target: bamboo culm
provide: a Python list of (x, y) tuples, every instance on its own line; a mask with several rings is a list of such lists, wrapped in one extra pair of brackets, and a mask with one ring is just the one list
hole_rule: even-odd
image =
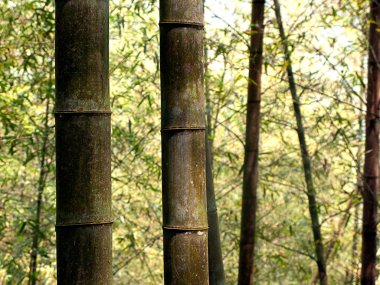
[(56, 126), (56, 160), (57, 214), (56, 218), (57, 252), (57, 285), (81, 284), (86, 285), (112, 285), (112, 231), (111, 197), (110, 122), (108, 42), (109, 38), (108, 24), (109, 14), (109, 0), (56, 0), (56, 104), (55, 108)]
[(371, 0), (370, 5), (369, 38), (368, 71), (367, 103), (366, 122), (365, 148), (363, 188), (362, 194), (363, 198), (362, 246), (361, 257), (361, 285), (374, 285), (376, 282), (376, 274), (377, 230), (378, 208), (379, 169), (379, 128), (380, 80), (379, 57), (380, 59), (380, 37), (379, 33), (380, 11), (380, 5), (377, 0)]
[(258, 163), (259, 155), (260, 108), (261, 93), (262, 59), (264, 24), (264, 18), (265, 0), (260, 1), (254, 0), (252, 2), (251, 29), (251, 36), (249, 62), (248, 95), (247, 103), (246, 132), (243, 184), (240, 244), (238, 285), (251, 285), (254, 281), (254, 264), (256, 227), (257, 197), (257, 192), (259, 177)]
[(295, 119), (296, 117), (297, 129), (297, 133), (299, 141), (306, 185), (307, 189), (308, 204), (311, 220), (315, 251), (315, 258), (317, 263), (320, 285), (327, 285), (328, 283), (325, 259), (324, 254), (324, 247), (321, 232), (321, 227), (319, 221), (319, 215), (315, 189), (312, 176), (311, 162), (307, 147), (305, 133), (299, 99), (297, 92), (291, 61), (287, 38), (284, 29), (281, 14), (279, 0), (274, 0), (276, 18), (280, 33), (281, 41), (283, 46), (286, 63), (290, 92), (292, 97)]
[(209, 284), (208, 265), (208, 229), (207, 218), (205, 156), (205, 125), (203, 77), (203, 0), (190, 1), (182, 0), (160, 0), (160, 49), (161, 59), (162, 153), (162, 182), (164, 249), (164, 284), (194, 284), (205, 285)]

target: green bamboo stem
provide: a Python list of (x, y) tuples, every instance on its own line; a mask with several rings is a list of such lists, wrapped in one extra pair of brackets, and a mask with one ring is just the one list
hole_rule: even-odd
[(328, 283), (325, 258), (324, 255), (324, 248), (321, 231), (321, 226), (319, 222), (319, 215), (316, 197), (316, 192), (313, 181), (310, 156), (309, 155), (306, 140), (305, 131), (303, 125), (303, 119), (301, 111), (300, 104), (293, 72), (290, 54), (288, 44), (283, 25), (282, 20), (279, 1), (278, 0), (274, 0), (276, 18), (280, 33), (281, 41), (284, 49), (290, 92), (292, 97), (294, 113), (297, 125), (297, 133), (299, 141), (305, 180), (307, 192), (309, 211), (311, 219), (312, 229), (314, 239), (315, 253), (315, 257), (318, 268), (318, 272), (320, 285), (327, 285)]

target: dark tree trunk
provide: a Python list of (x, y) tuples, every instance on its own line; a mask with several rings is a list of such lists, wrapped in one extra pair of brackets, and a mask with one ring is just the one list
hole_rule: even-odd
[(290, 91), (292, 96), (294, 112), (297, 124), (297, 131), (300, 147), (304, 172), (305, 180), (307, 188), (307, 193), (310, 217), (311, 217), (312, 229), (314, 239), (315, 253), (318, 270), (320, 285), (327, 285), (328, 283), (326, 267), (324, 256), (324, 249), (319, 220), (319, 216), (318, 207), (316, 199), (316, 193), (313, 182), (312, 175), (311, 162), (308, 151), (303, 124), (302, 115), (293, 72), (288, 44), (281, 18), (280, 5), (278, 0), (274, 0), (276, 18), (278, 25), (286, 62), (287, 66), (287, 71)]
[(257, 199), (258, 178), (259, 172), (258, 170), (259, 148), (260, 114), (261, 88), (263, 39), (264, 29), (264, 16), (265, 0), (253, 0), (252, 4), (251, 27), (251, 36), (249, 62), (249, 74), (246, 125), (246, 136), (244, 166), (241, 225), (240, 253), (239, 258), (239, 268), (238, 285), (244, 285), (253, 284), (254, 280), (254, 263), (255, 247), (256, 225)]
[(362, 262), (361, 277), (361, 284), (372, 285), (376, 284), (376, 256), (377, 248), (376, 241), (378, 201), (379, 175), (379, 123), (380, 81), (380, 71), (379, 67), (380, 49), (380, 36), (378, 31), (380, 20), (380, 3), (376, 0), (372, 0), (370, 6), (369, 50), (368, 63), (368, 79), (367, 102), (366, 125), (365, 157), (364, 164), (363, 195), (363, 218), (362, 241), (361, 264)]
[(112, 237), (110, 141), (110, 122), (108, 44), (109, 35), (108, 28), (108, 0), (56, 0), (56, 105), (55, 110), (56, 122), (57, 220), (56, 230), (57, 238), (57, 274), (58, 284), (74, 284), (103, 285), (112, 284)]
[(164, 254), (164, 278), (165, 284), (196, 284), (203, 285), (208, 284), (208, 236), (205, 167), (205, 132), (203, 76), (203, 0), (188, 1), (184, 0), (160, 0), (160, 38), (162, 105), (162, 166)]

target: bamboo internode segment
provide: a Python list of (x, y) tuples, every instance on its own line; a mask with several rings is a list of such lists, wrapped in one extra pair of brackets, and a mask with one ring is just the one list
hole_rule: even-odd
[(203, 1), (169, 0), (160, 0), (160, 39), (161, 61), (162, 115), (162, 168), (163, 202), (164, 248), (164, 275), (165, 284), (208, 284), (207, 227), (206, 193), (205, 170), (205, 129), (204, 106), (203, 73)]
[(110, 116), (92, 116), (80, 114), (82, 115), (56, 117), (56, 132), (57, 140), (56, 144), (57, 156), (57, 224), (82, 224), (87, 223), (91, 224), (102, 223), (105, 221), (112, 221), (111, 202), (110, 157), (109, 159), (110, 139)]
[(160, 5), (160, 22), (170, 22), (174, 21), (183, 22), (190, 22), (203, 23), (204, 21), (203, 4), (203, 0), (194, 0), (190, 1), (180, 0), (161, 0)]
[[(205, 129), (203, 83), (203, 31), (192, 27), (169, 26), (160, 26), (161, 36), (161, 75), (162, 88), (166, 88), (166, 93), (165, 100), (162, 100), (162, 129), (179, 128), (185, 129), (195, 127)], [(175, 61), (180, 61), (180, 63), (174, 64)]]
[(162, 139), (163, 167), (163, 223), (165, 227), (176, 228), (199, 228), (204, 229), (208, 227), (207, 220), (205, 188), (205, 152), (204, 131), (181, 131), (177, 132), (163, 133)]
[(56, 119), (57, 207), (56, 225), (57, 243), (57, 280), (59, 285), (63, 284), (106, 285), (112, 284), (112, 231), (111, 194), (111, 162), (110, 158), (111, 148), (111, 115), (109, 99), (108, 48), (108, 4), (108, 0), (56, 0), (56, 98), (55, 115)]

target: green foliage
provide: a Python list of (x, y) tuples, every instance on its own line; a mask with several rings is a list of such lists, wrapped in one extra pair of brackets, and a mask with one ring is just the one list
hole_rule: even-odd
[[(283, 9), (284, 19), (289, 36), (293, 65), (305, 119), (305, 126), (319, 200), (325, 248), (333, 248), (327, 262), (331, 284), (341, 284), (357, 273), (359, 256), (358, 231), (358, 216), (361, 200), (356, 186), (360, 182), (363, 154), (363, 122), (366, 74), (366, 59), (367, 1), (301, 1), (286, 2)], [(33, 231), (35, 227), (36, 205), (41, 174), (41, 158), (45, 155), (40, 243), (38, 259), (38, 284), (55, 284), (55, 243), (54, 120), (52, 115), (54, 100), (54, 2), (45, 0), (0, 2), (0, 281), (4, 284), (24, 284), (27, 280)], [(160, 110), (158, 2), (150, 0), (129, 1), (113, 0), (110, 7), (110, 60), (112, 119), (112, 168), (114, 224), (114, 284), (161, 284), (163, 278), (161, 225)], [(259, 229), (256, 268), (258, 284), (309, 284), (315, 275), (316, 271), (302, 168), (287, 80), (284, 60), (273, 10), (267, 3), (265, 36), (260, 171)], [(237, 274), (241, 195), (248, 57), (247, 53), (250, 3), (245, 0), (206, 2), (206, 31), (207, 67), (206, 82), (210, 95), (215, 183), (226, 274), (228, 284), (236, 284)], [(48, 137), (47, 149), (42, 148), (45, 133)], [(48, 126), (43, 125), (48, 115)]]

